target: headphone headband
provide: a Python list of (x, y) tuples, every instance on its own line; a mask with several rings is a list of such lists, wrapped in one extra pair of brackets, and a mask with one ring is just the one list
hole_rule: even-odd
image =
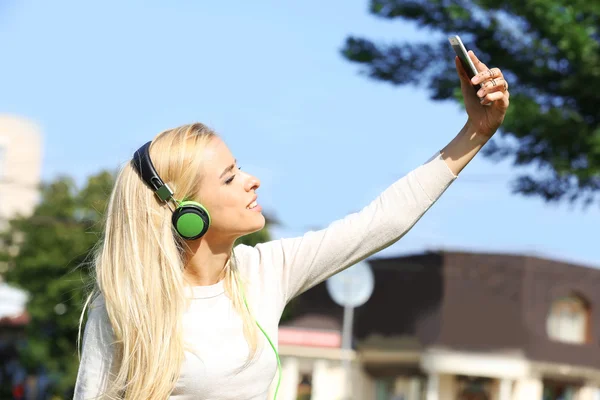
[(163, 181), (159, 176), (151, 160), (149, 150), (151, 142), (147, 142), (134, 153), (132, 161), (132, 165), (140, 177), (154, 192), (163, 202), (167, 203), (171, 200), (176, 203), (171, 220), (173, 227), (179, 236), (186, 240), (194, 240), (203, 236), (207, 231), (210, 225), (210, 216), (205, 207), (201, 204), (190, 200), (178, 201), (173, 198), (173, 191)]
[(173, 192), (162, 180), (159, 176), (151, 160), (149, 152), (149, 148), (152, 142), (149, 141), (137, 150), (134, 154), (132, 162), (133, 166), (143, 180), (155, 193), (162, 201), (166, 202), (172, 198)]

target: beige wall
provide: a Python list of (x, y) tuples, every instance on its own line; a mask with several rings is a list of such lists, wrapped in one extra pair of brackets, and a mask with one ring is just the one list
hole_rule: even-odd
[(513, 393), (513, 400), (519, 400), (540, 399), (542, 398), (543, 390), (543, 385), (540, 379), (530, 378), (523, 378), (525, 379), (520, 379), (515, 382), (515, 387)]
[[(309, 349), (293, 348), (289, 346), (281, 346), (280, 351), (282, 366), (282, 379), (277, 398), (283, 400), (296, 400), (296, 390), (299, 383), (299, 378), (302, 373), (306, 373), (312, 375), (312, 400), (341, 400), (345, 398), (345, 373), (341, 359), (343, 353), (338, 349)], [(375, 381), (369, 377), (358, 362), (354, 360), (351, 368), (353, 400), (370, 400), (374, 398), (375, 392)], [(270, 398), (273, 396), (277, 378), (270, 387)], [(354, 358), (354, 351), (351, 356)]]
[(14, 116), (0, 114), (0, 145), (3, 155), (0, 160), (0, 222), (17, 214), (29, 215), (33, 210), (38, 198), (38, 192), (36, 188), (40, 181), (42, 156), (42, 141), (39, 127), (25, 119)]
[(598, 388), (594, 386), (584, 386), (578, 391), (576, 400), (596, 400), (597, 398)]
[(355, 384), (354, 391), (357, 399), (366, 399), (366, 400), (374, 398), (376, 391), (375, 380), (371, 378), (360, 364), (356, 363), (354, 366), (354, 372), (355, 376), (353, 378), (354, 386)]
[(454, 395), (456, 392), (455, 376), (447, 374), (439, 374), (439, 400), (454, 400)]

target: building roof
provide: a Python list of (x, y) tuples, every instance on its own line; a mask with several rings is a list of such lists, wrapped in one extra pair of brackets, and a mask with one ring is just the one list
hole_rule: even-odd
[[(375, 276), (375, 290), (367, 303), (355, 310), (354, 325), (355, 338), (360, 343), (370, 343), (385, 346), (391, 344), (409, 349), (433, 347), (440, 347), (468, 351), (516, 351), (534, 360), (581, 365), (600, 368), (600, 278), (600, 270), (585, 266), (533, 256), (513, 254), (475, 253), (456, 251), (440, 251), (390, 258), (379, 258), (369, 260)], [(582, 345), (565, 344), (549, 340), (546, 330), (546, 319), (553, 300), (572, 293), (578, 294), (591, 305), (592, 342)], [(298, 319), (309, 314), (320, 314), (336, 320), (341, 327), (343, 311), (328, 295), (325, 282), (298, 297), (293, 304)]]

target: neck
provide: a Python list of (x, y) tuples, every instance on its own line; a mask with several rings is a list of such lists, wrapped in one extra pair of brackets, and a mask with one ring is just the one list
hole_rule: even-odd
[(187, 253), (187, 257), (184, 274), (188, 282), (194, 286), (206, 286), (216, 284), (224, 278), (225, 268), (231, 254), (233, 243), (212, 243), (206, 238), (202, 238), (188, 243), (189, 249)]

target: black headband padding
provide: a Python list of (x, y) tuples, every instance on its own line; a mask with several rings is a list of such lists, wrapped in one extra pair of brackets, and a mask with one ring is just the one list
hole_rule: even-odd
[(150, 140), (135, 152), (132, 160), (133, 166), (144, 182), (154, 190), (154, 192), (162, 192), (166, 186), (158, 174), (151, 160), (149, 152), (149, 148), (152, 142)]

